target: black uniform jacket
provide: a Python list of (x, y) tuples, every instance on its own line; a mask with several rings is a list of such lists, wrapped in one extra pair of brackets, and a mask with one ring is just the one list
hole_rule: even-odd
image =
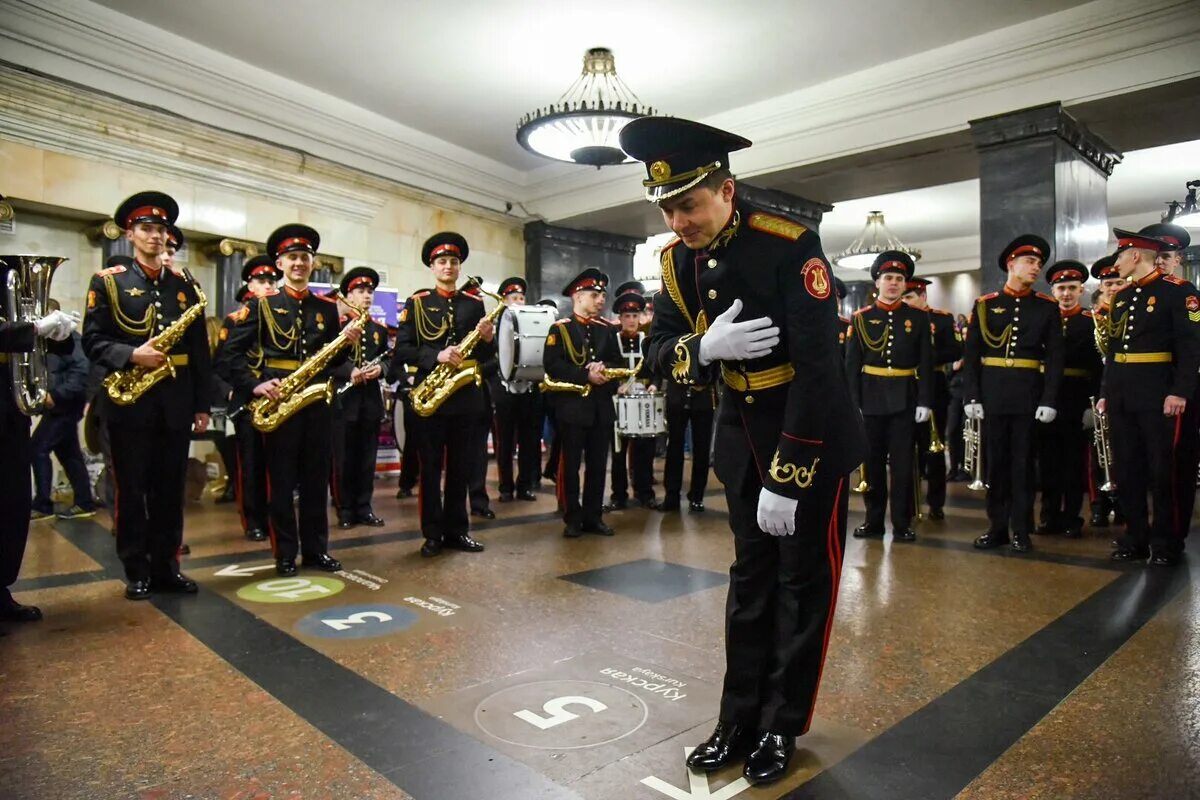
[(1032, 414), (1038, 406), (1054, 407), (1062, 377), (1064, 345), (1058, 303), (1049, 296), (1029, 290), (1016, 294), (1005, 287), (1004, 291), (988, 294), (977, 299), (969, 319), (964, 352), (964, 403), (982, 403), (986, 414)]
[[(554, 380), (589, 386), (587, 364), (599, 361), (612, 368), (628, 368), (628, 363), (622, 355), (615, 328), (605, 320), (598, 318), (587, 319), (574, 316), (554, 322), (547, 336), (543, 354), (543, 363), (548, 377)], [(612, 400), (620, 381), (613, 380), (603, 385), (593, 385), (587, 398), (573, 392), (548, 392), (558, 422), (577, 425), (611, 424), (615, 418)]]
[(933, 339), (933, 363), (936, 370), (952, 364), (962, 358), (963, 352), (963, 345), (961, 336), (955, 324), (954, 316), (951, 312), (938, 309), (930, 308), (929, 312)]
[(1103, 364), (1094, 342), (1095, 323), (1092, 312), (1079, 306), (1069, 311), (1060, 311), (1064, 341), (1064, 373), (1055, 407), (1060, 415), (1067, 415), (1075, 421), (1080, 421), (1084, 410), (1090, 407), (1091, 397), (1098, 395)]
[[(440, 290), (419, 290), (409, 298), (399, 317), (391, 374), (400, 375), (404, 364), (415, 365), (417, 369), (415, 385), (419, 385), (438, 365), (437, 356), (446, 347), (460, 344), (485, 316), (484, 302), (477, 296), (459, 291), (448, 295)], [(482, 414), (485, 409), (485, 398), (481, 386), (471, 382), (451, 395), (436, 413), (448, 415)], [(486, 342), (481, 339), (467, 359), (481, 365), (494, 357), (496, 350), (494, 342)]]
[[(163, 332), (191, 306), (199, 302), (195, 287), (185, 278), (166, 268), (152, 272), (136, 261), (132, 267), (118, 265), (96, 272), (89, 284), (82, 335), (83, 348), (89, 360), (106, 375), (132, 366), (131, 355), (137, 347)], [(211, 359), (204, 319), (199, 317), (189, 325), (180, 341), (168, 354), (175, 365), (175, 378), (166, 377), (132, 405), (119, 406), (107, 400), (107, 394), (101, 392), (105, 418), (109, 423), (129, 427), (148, 427), (163, 419), (169, 428), (190, 427), (195, 413), (209, 413), (211, 408)]]
[[(843, 366), (839, 322), (832, 276), (817, 235), (799, 223), (766, 212), (742, 200), (735, 200), (735, 211), (725, 228), (704, 251), (691, 251), (680, 239), (665, 246), (661, 256), (664, 300), (657, 305), (648, 353), (658, 369), (683, 384), (705, 384), (720, 379), (725, 385), (716, 440), (714, 461), (718, 477), (736, 491), (751, 490), (754, 478), (772, 492), (799, 500), (818, 474), (839, 478), (862, 462), (867, 447), (861, 415), (853, 405)], [(699, 346), (711, 320), (727, 310), (735, 299), (742, 299), (741, 321), (766, 316), (781, 329), (781, 341), (767, 356), (749, 361), (700, 365)]]
[(931, 407), (933, 358), (931, 323), (929, 313), (897, 301), (891, 305), (878, 301), (855, 312), (846, 345), (846, 373), (854, 402), (865, 415), (891, 415), (920, 406)]
[(1170, 395), (1191, 399), (1194, 395), (1200, 358), (1200, 298), (1195, 287), (1189, 282), (1155, 270), (1144, 278), (1124, 287), (1113, 297), (1110, 312), (1102, 321), (1108, 324), (1108, 352), (1106, 357), (1101, 391), (1110, 411), (1148, 411), (1162, 408), (1165, 398)]
[[(349, 421), (382, 419), (384, 411), (383, 396), (380, 388), (382, 375), (388, 371), (388, 362), (380, 361), (381, 377), (350, 387), (337, 396), (337, 405), (340, 416)], [(349, 382), (353, 368), (362, 367), (387, 353), (389, 349), (388, 332), (386, 327), (373, 320), (368, 320), (361, 340), (351, 345), (348, 358), (336, 371), (335, 375), (339, 387)], [(342, 315), (339, 324), (343, 327), (354, 319), (348, 315)]]
[[(232, 327), (220, 351), (218, 368), (233, 387), (235, 396), (245, 402), (252, 397), (254, 387), (267, 380), (285, 378), (337, 336), (340, 330), (336, 300), (307, 290), (298, 292), (286, 286), (281, 290), (273, 291), (259, 298), (253, 298), (230, 316)], [(305, 385), (323, 383), (332, 377), (333, 372), (347, 357), (347, 350), (343, 349)]]
[[(222, 404), (227, 406), (228, 413), (232, 413), (253, 399), (252, 387), (235, 388), (225, 353), (226, 343), (243, 312), (240, 307), (227, 315), (222, 321), (222, 326), (218, 334), (218, 343), (214, 358), (214, 396), (222, 398)], [(247, 356), (250, 368), (256, 377), (261, 376), (262, 358), (260, 349), (255, 345)]]

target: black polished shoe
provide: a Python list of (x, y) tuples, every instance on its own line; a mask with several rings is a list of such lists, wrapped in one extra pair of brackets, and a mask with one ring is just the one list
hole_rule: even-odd
[(135, 580), (129, 582), (126, 587), (124, 593), (125, 598), (129, 600), (145, 600), (150, 598), (151, 594), (150, 584), (149, 580)]
[(245, 532), (245, 537), (249, 540), (259, 542), (267, 540), (269, 538), (267, 532), (260, 528), (253, 528)]
[(1073, 525), (1066, 528), (1063, 532), (1063, 537), (1071, 539), (1078, 539), (1082, 538), (1082, 531), (1080, 525)]
[(151, 579), (150, 584), (151, 590), (156, 593), (168, 593), (195, 594), (199, 590), (196, 582), (188, 578), (180, 572), (174, 573)]
[(610, 501), (605, 510), (624, 510), (628, 508), (628, 498), (615, 498)]
[(341, 530), (346, 530), (351, 529), (357, 525), (353, 515), (339, 513), (338, 518), (337, 528)]
[(579, 527), (585, 533), (592, 533), (604, 536), (614, 536), (614, 529), (609, 526), (602, 521), (590, 524), (584, 524)]
[(583, 536), (583, 532), (578, 525), (568, 524), (564, 526), (563, 533), (564, 538), (579, 538)]
[(944, 520), (945, 516), (943, 508), (939, 507), (931, 507), (929, 511), (928, 518), (931, 520)]
[(471, 509), (470, 514), (473, 516), (491, 520), (496, 518), (495, 513), (489, 509)]
[(459, 537), (446, 539), (444, 543), (445, 547), (466, 552), (481, 552), (486, 548), (483, 544), (474, 539), (468, 534), (463, 534)]
[(517, 498), (522, 501), (531, 502), (535, 502), (537, 498), (536, 494), (530, 490), (522, 490), (517, 493)]
[(1150, 553), (1148, 549), (1142, 548), (1133, 548), (1125, 546), (1118, 546), (1110, 555), (1110, 560), (1122, 562), (1130, 562), (1145, 561), (1150, 558)]
[(1033, 532), (1034, 534), (1041, 535), (1057, 535), (1063, 532), (1061, 528), (1057, 523), (1045, 522), (1038, 525)]
[(296, 563), (294, 558), (285, 558), (283, 559), (277, 559), (275, 568), (276, 574), (282, 577), (292, 577), (298, 574)]
[(784, 776), (795, 748), (795, 736), (767, 732), (763, 733), (756, 747), (746, 760), (742, 774), (750, 784), (755, 785), (770, 783), (778, 780)]
[(513, 493), (509, 492), (501, 492), (498, 498), (499, 502), (504, 503), (508, 503), (513, 502), (514, 498)]
[(1107, 512), (1093, 511), (1090, 519), (1089, 526), (1093, 528), (1107, 528), (1109, 524)]
[(641, 508), (652, 510), (661, 510), (661, 505), (657, 499), (653, 497), (648, 497), (637, 501)]
[(855, 528), (853, 532), (853, 537), (858, 539), (871, 538), (882, 538), (884, 535), (884, 529), (869, 528), (866, 524)]
[(429, 558), (434, 557), (441, 553), (443, 549), (443, 542), (436, 540), (426, 539), (420, 550), (420, 555), (425, 558)]
[(190, 545), (184, 543), (179, 546), (177, 551), (177, 555), (191, 555), (191, 550)]
[(1149, 563), (1154, 566), (1176, 566), (1182, 563), (1183, 557), (1181, 553), (1160, 552), (1153, 552), (1150, 558)]
[(689, 501), (689, 513), (704, 513), (706, 510), (704, 503), (701, 501)]
[(1020, 553), (1026, 553), (1032, 550), (1031, 542), (1027, 534), (1014, 534), (1010, 546), (1013, 552)]
[(385, 525), (385, 521), (372, 512), (368, 512), (365, 514), (361, 514), (357, 515), (356, 520), (358, 524), (362, 524), (371, 527), (381, 527)]
[(414, 496), (414, 492), (412, 488), (406, 488), (400, 487), (396, 493), (396, 498), (399, 499), (410, 498)]
[(663, 499), (659, 505), (659, 510), (663, 512), (679, 512), (681, 508), (681, 501), (679, 496), (668, 494)]
[(709, 738), (695, 748), (685, 761), (689, 769), (699, 772), (709, 772), (718, 770), (737, 760), (745, 757), (752, 751), (756, 742), (756, 732), (752, 729), (725, 721), (719, 721)]
[(893, 531), (893, 541), (904, 542), (910, 542), (916, 540), (916, 533), (910, 528), (905, 528), (905, 529)]
[(312, 568), (327, 572), (336, 572), (342, 570), (342, 564), (327, 553), (320, 553), (312, 555), (303, 555), (303, 566), (307, 568)]
[(993, 549), (1009, 543), (1009, 536), (1006, 534), (988, 532), (976, 538), (973, 543), (975, 548), (980, 549)]
[(41, 610), (35, 606), (21, 604), (10, 598), (7, 604), (0, 606), (0, 622), (32, 622), (41, 620), (43, 616)]

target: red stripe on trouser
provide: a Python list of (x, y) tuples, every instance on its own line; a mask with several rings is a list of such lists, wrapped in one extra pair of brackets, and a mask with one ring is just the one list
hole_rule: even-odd
[[(273, 557), (278, 558), (277, 552), (277, 539), (273, 515), (271, 511), (272, 488), (269, 465), (269, 462), (265, 471), (267, 503), (267, 517), (268, 529)], [(267, 434), (262, 434), (261, 437), (264, 459), (267, 459)]]
[(842, 554), (838, 533), (840, 527), (838, 517), (841, 495), (845, 481), (844, 477), (839, 481), (833, 504), (833, 508), (827, 530), (827, 553), (831, 570), (831, 584), (829, 608), (825, 629), (817, 678), (813, 690), (813, 701), (802, 732), (806, 733), (810, 728), (815, 707), (815, 699), (822, 675), (836, 609), (836, 605), (840, 581)]
[(1172, 518), (1174, 523), (1172, 529), (1174, 535), (1179, 538), (1180, 526), (1180, 509), (1181, 499), (1179, 495), (1178, 472), (1178, 448), (1181, 437), (1183, 417), (1182, 413), (1175, 417), (1175, 430), (1173, 438), (1171, 457)]

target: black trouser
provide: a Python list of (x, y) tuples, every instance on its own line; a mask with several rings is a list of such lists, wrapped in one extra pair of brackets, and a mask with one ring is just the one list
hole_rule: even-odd
[[(557, 427), (556, 441), (561, 441), (561, 456), (558, 462), (557, 491), (560, 506), (564, 513), (564, 521), (569, 525), (593, 526), (601, 522), (607, 458), (613, 433), (613, 424), (611, 420), (604, 423), (597, 422), (587, 427), (560, 421)], [(584, 468), (582, 502), (580, 496), (580, 471), (581, 463)]]
[(490, 500), (486, 486), (486, 478), (488, 461), (487, 442), (489, 434), (492, 430), (492, 410), (489, 405), (484, 413), (476, 418), (469, 418), (471, 426), (471, 460), (468, 477), (469, 502), (471, 510), (479, 512), (490, 509)]
[(709, 473), (714, 413), (712, 409), (694, 409), (683, 406), (668, 406), (666, 413), (668, 436), (663, 480), (666, 497), (678, 499), (681, 493), (686, 430), (690, 422), (692, 436), (692, 464), (687, 498), (693, 502), (703, 502)]
[[(426, 539), (439, 542), (457, 540), (469, 532), (467, 501), (469, 472), (474, 459), (471, 449), (476, 429), (475, 418), (469, 415), (457, 415), (451, 416), (438, 412), (429, 417), (417, 417), (419, 468), (419, 510), (422, 534)], [(442, 484), (443, 472), (445, 476), (444, 492)]]
[(1039, 475), (1042, 494), (1040, 520), (1054, 530), (1079, 529), (1083, 523), (1081, 513), (1087, 468), (1088, 434), (1082, 427), (1082, 409), (1062, 409), (1053, 423), (1037, 425)]
[[(869, 448), (866, 464), (866, 477), (869, 487), (864, 496), (866, 508), (866, 528), (882, 531), (890, 494), (892, 528), (894, 532), (909, 529), (915, 512), (914, 487), (914, 420), (915, 408), (907, 408), (898, 413), (889, 415), (863, 415)], [(889, 494), (888, 469), (890, 464), (890, 490)]]
[(411, 490), (416, 486), (419, 478), (419, 430), (418, 417), (413, 410), (410, 402), (403, 402), (402, 422), (405, 434), (405, 442), (402, 454), (398, 484), (399, 489)]
[[(932, 509), (941, 509), (945, 506), (947, 470), (945, 450), (949, 435), (948, 421), (949, 397), (948, 393), (936, 392), (931, 421), (915, 425), (916, 444), (920, 474), (927, 482), (926, 503)], [(930, 447), (932, 440), (931, 429), (935, 422), (937, 426), (937, 433), (943, 446), (943, 452), (931, 452)], [(959, 438), (961, 444), (961, 432)]]
[(552, 476), (557, 476), (561, 465), (561, 456), (562, 442), (560, 432), (556, 421), (550, 414), (550, 425), (552, 434), (550, 438), (550, 445), (548, 449), (547, 460), (543, 475), (548, 478)]
[(965, 451), (965, 443), (963, 437), (963, 432), (965, 420), (963, 401), (961, 397), (952, 395), (948, 408), (945, 432), (945, 443), (950, 455), (950, 466), (953, 471), (963, 470)]
[(381, 420), (373, 415), (361, 415), (355, 420), (342, 420), (335, 429), (340, 440), (335, 447), (335, 456), (333, 466), (333, 483), (336, 488), (334, 498), (339, 514), (355, 517), (362, 517), (373, 513), (372, 502)]
[(172, 575), (179, 570), (177, 552), (182, 539), (184, 494), (190, 435), (189, 427), (169, 427), (158, 421), (154, 424), (135, 427), (125, 427), (108, 423), (115, 488), (114, 517), (117, 551), (129, 580), (134, 581)]
[(654, 437), (622, 437), (618, 448), (616, 439), (612, 441), (612, 480), (610, 490), (611, 498), (614, 502), (627, 500), (629, 496), (629, 485), (631, 476), (634, 496), (640, 502), (646, 502), (654, 499), (655, 495), (651, 481), (653, 474), (653, 465), (656, 444)]
[[(500, 494), (512, 494), (516, 492), (534, 491), (539, 484), (541, 463), (541, 430), (543, 415), (541, 400), (536, 389), (521, 394), (509, 394), (496, 405), (494, 439), (499, 481)], [(517, 469), (515, 482), (513, 472), (514, 452), (517, 459)]]
[[(1118, 540), (1122, 546), (1139, 550), (1148, 547), (1155, 551), (1172, 555), (1182, 552), (1183, 544), (1181, 515), (1183, 503), (1178, 491), (1180, 483), (1178, 472), (1182, 465), (1177, 452), (1184, 422), (1184, 417), (1167, 417), (1158, 409), (1145, 411), (1110, 411), (1110, 428), (1118, 495), (1126, 521), (1126, 531)], [(1152, 520), (1147, 503), (1147, 493), (1152, 501)]]
[[(29, 528), (32, 497), (28, 473), (32, 457), (29, 419), (17, 412), (15, 407), (0, 412), (0, 467), (5, 477), (0, 483), (0, 606), (6, 605), (10, 597), (8, 589), (17, 579), (25, 551)], [(0, 391), (10, 391), (10, 385), (5, 381), (0, 383)], [(12, 403), (4, 397), (0, 402)]]
[(214, 441), (214, 445), (221, 459), (225, 473), (228, 477), (226, 493), (232, 493), (236, 496), (237, 451), (236, 435), (223, 435), (218, 433)]
[(73, 488), (75, 504), (85, 509), (91, 509), (95, 507), (88, 474), (78, 439), (78, 418), (70, 415), (50, 414), (43, 416), (32, 435), (32, 465), (36, 491), (33, 501), (33, 509), (45, 513), (53, 513), (53, 506), (51, 498), (53, 471), (50, 457), (52, 453), (58, 458)]
[(1002, 537), (1009, 535), (1010, 525), (1013, 534), (1026, 538), (1032, 529), (1033, 509), (1032, 443), (1035, 420), (1032, 413), (1009, 414), (989, 413), (985, 411), (986, 415), (982, 423), (984, 448), (983, 455), (987, 479), (987, 513), (989, 520), (989, 532)]
[(244, 412), (235, 419), (236, 465), (235, 494), (244, 531), (257, 530), (268, 531), (266, 458), (263, 449), (263, 435), (252, 426), (250, 413)]
[[(302, 409), (272, 432), (262, 435), (266, 463), (270, 533), (275, 558), (293, 560), (298, 553), (307, 558), (326, 553), (328, 549), (328, 491), (332, 446), (332, 409), (324, 403), (316, 402)], [(299, 489), (298, 507), (293, 505), (293, 493)]]
[(831, 477), (817, 479), (805, 493), (797, 508), (796, 531), (793, 536), (775, 537), (763, 532), (755, 522), (761, 485), (751, 479), (740, 492), (729, 486), (725, 487), (735, 548), (726, 607), (726, 666), (719, 719), (781, 734), (800, 735), (808, 731), (835, 611), (846, 531), (847, 497), (845, 479)]
[(1191, 525), (1200, 466), (1200, 389), (1188, 400), (1182, 420), (1177, 451), (1178, 465), (1176, 470), (1177, 486), (1176, 491), (1179, 505), (1178, 514), (1178, 536), (1181, 540), (1187, 538)]

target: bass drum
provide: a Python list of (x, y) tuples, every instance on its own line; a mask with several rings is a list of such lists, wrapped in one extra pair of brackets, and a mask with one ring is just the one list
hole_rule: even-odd
[(543, 356), (545, 340), (557, 316), (557, 310), (546, 306), (512, 306), (501, 317), (497, 342), (500, 375), (506, 381), (520, 381), (539, 382), (544, 377)]

